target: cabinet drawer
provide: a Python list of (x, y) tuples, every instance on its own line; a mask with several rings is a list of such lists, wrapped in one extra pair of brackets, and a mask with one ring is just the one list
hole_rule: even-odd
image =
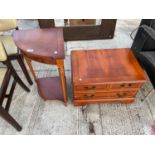
[(74, 90), (77, 91), (84, 90), (82, 91), (87, 90), (106, 90), (121, 89), (126, 89), (130, 88), (128, 89), (133, 88), (140, 88), (142, 84), (140, 83), (122, 83), (118, 84), (109, 84), (97, 85), (93, 84), (95, 85), (83, 85), (79, 86), (81, 85), (77, 86), (74, 86)]
[(136, 95), (137, 91), (133, 91), (129, 92), (130, 91), (125, 91), (123, 92), (111, 92), (97, 93), (77, 93), (74, 95), (74, 99), (85, 99), (83, 100), (92, 99), (97, 99), (112, 98), (129, 98), (133, 97), (132, 98)]
[(80, 86), (81, 85), (77, 86), (74, 87), (75, 91), (84, 90), (98, 90), (107, 89), (107, 85), (86, 85)]
[(131, 88), (140, 88), (142, 84), (140, 83), (121, 83), (119, 84), (109, 84), (107, 87), (107, 89), (125, 89), (128, 88), (126, 89)]

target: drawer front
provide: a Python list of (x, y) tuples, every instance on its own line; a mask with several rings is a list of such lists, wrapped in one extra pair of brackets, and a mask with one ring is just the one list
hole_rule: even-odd
[(132, 92), (127, 91), (125, 92), (111, 92), (97, 93), (78, 93), (74, 94), (74, 99), (81, 99), (85, 100), (89, 99), (87, 100), (92, 99), (97, 99), (112, 98), (131, 98), (135, 97), (135, 96), (137, 92), (138, 91), (130, 91)]
[(82, 91), (89, 90), (95, 90), (93, 91), (98, 90), (105, 90), (120, 89), (125, 89), (136, 88), (140, 88), (142, 84), (140, 83), (121, 83), (119, 84), (110, 84), (96, 85), (87, 85), (79, 86), (81, 85), (77, 86), (74, 86), (74, 90), (77, 91), (84, 90)]
[(93, 91), (98, 90), (107, 89), (107, 85), (88, 85), (80, 86), (81, 85), (73, 87), (75, 88), (75, 91), (84, 90), (86, 91), (91, 90), (95, 90)]
[(142, 84), (140, 83), (122, 83), (120, 84), (112, 84), (108, 85), (107, 89), (125, 89), (128, 88), (126, 89), (131, 88), (140, 88)]
[(95, 25), (96, 21), (95, 19), (69, 19), (69, 25), (72, 26), (82, 26), (91, 25)]

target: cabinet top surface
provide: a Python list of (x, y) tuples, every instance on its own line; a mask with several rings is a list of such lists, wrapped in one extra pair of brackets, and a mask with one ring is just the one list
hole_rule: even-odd
[(95, 83), (97, 84), (118, 82), (144, 82), (146, 81), (146, 77), (143, 70), (142, 69), (131, 50), (128, 48), (122, 48), (120, 49), (114, 49), (94, 50), (77, 50), (72, 51), (71, 56), (72, 72), (73, 82), (78, 84)]
[(17, 47), (18, 47), (26, 54), (33, 57), (33, 56), (37, 56), (43, 58), (50, 57), (54, 59), (64, 59), (65, 56), (64, 51), (64, 47), (63, 30), (60, 28), (49, 28), (47, 29), (40, 29), (22, 30), (18, 30), (13, 33), (13, 38)]

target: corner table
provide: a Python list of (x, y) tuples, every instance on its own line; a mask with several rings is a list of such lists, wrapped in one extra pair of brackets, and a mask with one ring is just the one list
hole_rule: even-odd
[[(18, 30), (13, 33), (13, 38), (15, 42), (15, 43), (19, 48), (23, 54), (32, 73), (37, 84), (38, 90), (39, 95), (45, 100), (52, 100), (57, 99), (63, 101), (66, 107), (67, 103), (67, 90), (65, 73), (64, 68), (64, 60), (65, 58), (64, 47), (63, 30), (60, 28), (49, 28), (47, 29), (40, 29), (22, 30)], [(46, 64), (50, 64), (55, 65), (58, 67), (59, 75), (59, 77), (55, 77), (37, 78), (35, 72), (31, 63), (32, 60), (35, 61)]]

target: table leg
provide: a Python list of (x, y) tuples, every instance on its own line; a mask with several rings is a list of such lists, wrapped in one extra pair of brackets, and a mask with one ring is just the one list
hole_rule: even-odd
[(61, 82), (62, 88), (64, 99), (65, 106), (67, 106), (67, 97), (68, 99), (67, 93), (67, 89), (66, 80), (64, 68), (64, 62), (60, 64), (58, 64), (59, 75)]
[(35, 80), (36, 82), (37, 78), (33, 68), (31, 63), (31, 59), (30, 59), (26, 57), (25, 58), (25, 59), (32, 73)]

